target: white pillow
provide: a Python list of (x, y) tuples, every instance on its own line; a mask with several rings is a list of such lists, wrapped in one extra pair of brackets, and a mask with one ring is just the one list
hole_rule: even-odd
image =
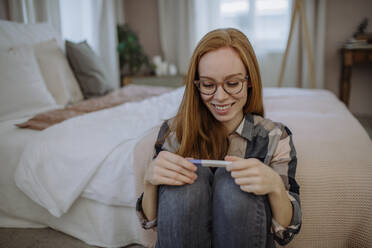
[(71, 69), (65, 56), (62, 51), (58, 46), (56, 40), (51, 40), (39, 43), (34, 46), (35, 55), (39, 64), (40, 70), (42, 74), (47, 87), (50, 92), (53, 96), (57, 104), (65, 105), (69, 103), (74, 103), (83, 100), (83, 96), (79, 85)]
[(21, 118), (32, 114), (43, 109), (50, 108), (57, 105), (55, 101), (47, 89), (40, 71), (32, 48), (25, 46), (24, 47), (8, 48), (0, 47), (0, 121), (16, 118)]
[(48, 23), (25, 24), (21, 23), (0, 20), (0, 45), (5, 47), (13, 47), (23, 45), (34, 45), (43, 41), (47, 41), (49, 40), (56, 39), (58, 44), (60, 48), (64, 49), (63, 41), (59, 33), (54, 30), (52, 26)]

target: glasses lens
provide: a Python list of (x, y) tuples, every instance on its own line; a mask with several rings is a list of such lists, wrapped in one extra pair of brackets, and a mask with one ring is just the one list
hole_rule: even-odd
[(200, 81), (199, 84), (199, 88), (201, 93), (206, 94), (213, 94), (215, 92), (217, 85), (216, 87), (216, 83), (209, 81)]
[(223, 85), (224, 88), (226, 92), (228, 92), (230, 94), (236, 94), (240, 92), (243, 86), (243, 82), (242, 80), (234, 79), (233, 80), (225, 81)]

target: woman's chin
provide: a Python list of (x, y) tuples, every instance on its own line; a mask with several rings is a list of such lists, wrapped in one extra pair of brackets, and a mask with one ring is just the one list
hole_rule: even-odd
[(217, 121), (222, 122), (228, 122), (233, 119), (231, 113), (225, 114), (222, 115), (217, 113), (213, 113), (214, 116)]

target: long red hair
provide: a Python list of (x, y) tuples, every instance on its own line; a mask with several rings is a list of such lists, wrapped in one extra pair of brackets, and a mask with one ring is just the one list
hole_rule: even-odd
[(246, 68), (252, 87), (247, 89), (248, 93), (247, 101), (243, 109), (243, 113), (253, 113), (259, 115), (264, 116), (264, 110), (262, 96), (262, 87), (259, 69), (255, 53), (247, 37), (237, 29), (228, 28), (214, 30), (206, 34), (200, 41), (195, 49), (190, 62), (188, 72), (185, 81), (185, 92), (179, 109), (173, 121), (169, 131), (164, 138), (171, 132), (175, 132), (178, 141), (180, 145), (177, 154), (184, 157), (192, 157), (202, 159), (223, 159), (228, 151), (229, 144), (227, 131), (223, 124), (216, 120), (204, 104), (194, 81), (199, 78), (198, 67), (201, 57), (207, 53), (223, 47), (231, 47), (237, 52)]

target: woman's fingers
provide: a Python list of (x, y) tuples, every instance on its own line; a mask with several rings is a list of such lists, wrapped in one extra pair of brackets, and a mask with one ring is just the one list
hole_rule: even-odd
[(159, 172), (163, 176), (187, 183), (192, 183), (196, 180), (197, 176), (195, 172), (197, 169), (197, 167), (186, 159), (178, 155), (165, 151), (160, 153), (159, 154), (158, 168), (163, 168)]
[(157, 168), (157, 173), (159, 177), (165, 177), (171, 179), (175, 181), (177, 181), (190, 184), (194, 182), (194, 180), (190, 178), (186, 177), (186, 176), (174, 171), (170, 170), (166, 168), (160, 167)]
[(170, 152), (164, 151), (163, 151), (159, 153), (158, 158), (160, 155), (160, 158), (164, 159), (174, 164), (176, 164), (187, 169), (191, 171), (196, 171), (197, 169), (197, 168), (194, 164), (190, 162), (186, 159), (176, 154)]
[(234, 178), (249, 177), (258, 176), (259, 174), (259, 169), (254, 167), (255, 168), (253, 168), (238, 170), (231, 171), (231, 176)]
[(241, 185), (255, 185), (260, 183), (260, 178), (256, 177), (243, 177), (241, 178), (235, 178), (234, 180), (236, 184)]
[(262, 193), (260, 189), (260, 186), (256, 185), (240, 185), (240, 189), (243, 191), (256, 194), (257, 195), (262, 195)]
[(236, 171), (251, 168), (258, 166), (262, 162), (257, 159), (253, 158), (248, 158), (250, 159), (243, 159), (234, 161), (226, 167), (226, 170), (229, 171)]
[(182, 185), (187, 183), (190, 184), (196, 180), (197, 176), (195, 172), (198, 168), (196, 166), (184, 158), (178, 155), (165, 151), (161, 151), (158, 155), (156, 159), (150, 164), (150, 168), (146, 171), (145, 180), (155, 185), (163, 184), (168, 185)]
[(161, 176), (159, 177), (159, 181), (160, 183), (159, 184), (165, 185), (169, 185), (180, 186), (185, 184), (185, 182), (174, 180), (176, 179)]
[(172, 163), (168, 161), (164, 161), (163, 165), (162, 163), (163, 168), (165, 168), (167, 169), (183, 175), (191, 179), (191, 180), (195, 180), (197, 177), (196, 173), (185, 168), (184, 167), (177, 164)]

